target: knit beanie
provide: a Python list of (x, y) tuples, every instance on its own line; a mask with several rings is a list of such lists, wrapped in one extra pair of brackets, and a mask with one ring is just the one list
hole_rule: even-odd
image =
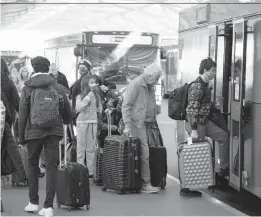
[(91, 62), (87, 59), (83, 59), (79, 62), (78, 67), (81, 65), (82, 65), (86, 66), (89, 71), (91, 67)]

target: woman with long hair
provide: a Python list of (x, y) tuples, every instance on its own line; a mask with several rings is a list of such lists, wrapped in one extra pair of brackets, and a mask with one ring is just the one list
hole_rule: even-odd
[(27, 67), (25, 66), (23, 67), (21, 67), (21, 70), (20, 68), (19, 73), (17, 77), (18, 78), (17, 89), (19, 94), (21, 93), (23, 86), (24, 88), (24, 84), (30, 77), (30, 73)]
[(78, 116), (76, 120), (77, 130), (77, 163), (84, 164), (85, 153), (86, 155), (86, 160), (87, 166), (89, 170), (90, 177), (93, 177), (93, 162), (95, 147), (97, 140), (98, 115), (102, 110), (101, 100), (99, 95), (96, 91), (97, 87), (96, 78), (90, 75), (86, 75), (82, 78), (81, 85), (81, 93), (77, 96), (76, 101), (76, 113), (78, 113)]

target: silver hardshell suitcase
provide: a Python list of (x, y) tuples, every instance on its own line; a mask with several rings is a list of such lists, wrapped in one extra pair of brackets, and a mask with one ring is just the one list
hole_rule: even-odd
[(211, 145), (207, 140), (194, 140), (190, 140), (180, 143), (177, 150), (178, 158), (179, 176), (181, 184), (181, 188), (192, 190), (214, 189), (214, 180), (213, 161), (213, 157)]

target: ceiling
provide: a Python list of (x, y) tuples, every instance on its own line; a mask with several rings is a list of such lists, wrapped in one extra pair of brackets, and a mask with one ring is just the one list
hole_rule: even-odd
[(177, 37), (178, 23), (179, 19), (177, 14), (184, 8), (188, 7), (192, 4), (205, 2), (205, 0), (142, 0), (112, 0), (1, 0), (1, 30), (30, 30), (51, 37), (76, 33), (83, 31), (135, 31), (159, 33), (163, 36), (175, 39)]

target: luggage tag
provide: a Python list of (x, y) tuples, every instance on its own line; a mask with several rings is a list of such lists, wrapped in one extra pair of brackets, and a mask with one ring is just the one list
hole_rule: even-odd
[(192, 145), (193, 144), (192, 137), (189, 137), (187, 140), (187, 144), (190, 145)]

